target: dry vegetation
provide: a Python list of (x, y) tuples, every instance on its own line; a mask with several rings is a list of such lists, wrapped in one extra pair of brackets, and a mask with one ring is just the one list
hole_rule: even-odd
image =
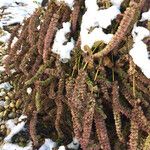
[[(1, 77), (1, 82), (9, 81), (13, 84), (14, 100), (20, 99), (25, 107), (23, 111), (28, 117), (29, 133), (35, 147), (39, 147), (44, 138), (49, 137), (60, 143), (67, 143), (72, 140), (72, 137), (76, 137), (79, 141), (83, 150), (111, 150), (109, 149), (122, 150), (148, 150), (150, 146), (150, 80), (145, 77), (140, 70), (133, 62), (129, 55), (129, 51), (133, 44), (131, 33), (134, 23), (138, 21), (141, 13), (149, 8), (148, 0), (144, 4), (144, 1), (130, 0), (124, 0), (121, 6), (121, 13), (104, 32), (109, 33), (114, 33), (114, 36), (108, 45), (100, 41), (96, 41), (91, 49), (85, 45), (85, 54), (80, 47), (80, 36), (79, 38), (81, 19), (85, 11), (83, 0), (75, 0), (74, 8), (73, 12), (66, 4), (62, 3), (56, 4), (53, 0), (49, 3), (47, 8), (42, 7), (36, 10), (32, 16), (24, 21), (23, 25), (17, 25), (11, 35), (8, 46), (7, 56), (4, 61), (6, 71)], [(57, 55), (51, 51), (56, 31), (62, 27), (62, 23), (71, 20), (71, 32), (67, 36), (69, 40), (72, 36), (77, 41), (68, 63), (62, 63)], [(110, 1), (99, 1), (99, 7), (110, 7)], [(140, 23), (145, 27), (149, 29), (147, 21)], [(31, 95), (26, 92), (29, 87), (33, 88)], [(12, 42), (15, 37), (19, 37), (17, 41), (12, 47)], [(148, 44), (150, 40), (149, 37), (144, 39), (145, 43)], [(14, 69), (17, 71), (12, 73), (10, 69)], [(40, 25), (40, 29), (36, 28)]]

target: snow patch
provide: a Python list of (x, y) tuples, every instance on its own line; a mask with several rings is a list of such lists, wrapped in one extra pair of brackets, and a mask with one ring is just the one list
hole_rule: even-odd
[[(81, 38), (81, 49), (83, 50), (85, 45), (87, 45), (91, 48), (95, 41), (102, 40), (106, 43), (108, 43), (111, 39), (113, 35), (111, 34), (105, 34), (102, 29), (104, 28), (106, 29), (110, 24), (111, 26), (111, 21), (116, 18), (116, 17), (120, 12), (119, 5), (121, 3), (114, 3), (114, 5), (106, 9), (101, 10), (100, 11), (98, 6), (96, 0), (87, 0), (85, 1), (85, 5), (87, 9), (87, 10), (83, 16), (82, 19), (81, 30), (80, 34)], [(113, 1), (116, 2), (118, 1)]]
[(142, 13), (142, 19), (139, 21), (145, 21), (146, 20), (150, 21), (150, 9), (146, 12)]
[(9, 82), (5, 82), (0, 84), (0, 89), (4, 89), (8, 91), (12, 88), (12, 87)]
[(26, 122), (22, 121), (22, 118), (24, 118), (24, 116), (21, 116), (21, 118), (17, 119), (23, 122), (19, 122), (16, 126), (15, 121), (16, 120), (12, 119), (8, 120), (6, 123), (7, 128), (11, 130), (9, 134), (5, 137), (4, 141), (7, 142), (11, 142), (11, 138), (22, 130), (24, 129), (25, 123)]
[(36, 1), (30, 0), (13, 0), (5, 1), (1, 0), (0, 3), (0, 8), (7, 8), (4, 10), (4, 14), (8, 14), (7, 15), (3, 15), (1, 19), (0, 18), (1, 26), (4, 26), (16, 23), (22, 23), (25, 17), (29, 17), (34, 11), (35, 9), (39, 7), (39, 4), (41, 0), (34, 0)]
[(74, 137), (72, 142), (66, 146), (69, 148), (70, 149), (78, 150), (79, 146), (79, 141)]
[(54, 41), (54, 42), (53, 46), (52, 51), (57, 54), (60, 55), (60, 60), (65, 63), (69, 60), (67, 59), (70, 59), (70, 53), (74, 47), (74, 41), (72, 37), (70, 42), (69, 43), (67, 37), (66, 39), (66, 34), (70, 32), (71, 23), (69, 22), (64, 22), (63, 24), (63, 28), (57, 31)]
[(117, 6), (120, 7), (120, 6), (123, 1), (124, 0), (111, 0), (111, 2), (112, 4)]
[(26, 115), (21, 115), (18, 119), (18, 121), (21, 121), (28, 118), (27, 117)]
[(32, 92), (32, 88), (30, 87), (28, 88), (27, 89), (27, 93), (30, 95)]
[(134, 40), (134, 42), (138, 42), (144, 39), (144, 38), (149, 36), (150, 35), (150, 31), (147, 29), (143, 27), (139, 26), (137, 26), (135, 25), (132, 31), (132, 35)]
[(9, 143), (5, 143), (1, 146), (0, 147), (1, 150), (33, 150), (32, 146), (32, 142), (28, 142), (30, 143), (25, 147), (21, 147), (16, 144)]
[(4, 66), (0, 66), (0, 73), (4, 72), (5, 70)]
[(66, 150), (65, 146), (60, 146), (58, 150)]
[(133, 47), (130, 51), (129, 53), (132, 57), (134, 62), (137, 66), (141, 68), (142, 71), (147, 78), (150, 78), (150, 62), (149, 55), (147, 49), (147, 45), (142, 41), (144, 37), (150, 36), (150, 31), (147, 29), (143, 27), (138, 27), (135, 25), (133, 29), (132, 34), (134, 42)]
[(54, 142), (50, 139), (45, 139), (45, 143), (38, 149), (41, 150), (53, 150), (51, 149), (56, 147), (56, 143)]

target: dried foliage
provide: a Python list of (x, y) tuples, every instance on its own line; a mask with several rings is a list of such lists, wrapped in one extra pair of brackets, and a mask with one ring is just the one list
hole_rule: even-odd
[[(12, 33), (10, 38), (7, 52), (7, 56), (4, 61), (6, 72), (2, 81), (11, 81), (14, 88), (15, 94), (14, 99), (21, 99), (25, 107), (23, 112), (28, 115), (29, 123), (29, 131), (35, 148), (42, 144), (41, 139), (49, 137), (56, 141), (64, 141), (67, 143), (72, 137), (76, 137), (79, 141), (83, 150), (109, 150), (117, 148), (116, 150), (121, 149), (125, 149), (136, 150), (139, 145), (140, 134), (146, 139), (145, 144), (139, 148), (147, 150), (150, 144), (150, 125), (149, 127), (150, 119), (149, 111), (150, 107), (150, 82), (135, 65), (129, 56), (128, 52), (134, 43), (130, 32), (133, 27), (134, 23), (138, 21), (140, 15), (145, 8), (146, 2), (144, 5), (143, 0), (135, 1), (136, 0), (124, 1), (121, 6), (123, 15), (123, 19), (119, 21), (115, 18), (114, 22), (120, 23), (115, 30), (113, 22), (106, 32), (115, 33), (113, 38), (107, 45), (100, 41), (94, 44), (91, 49), (86, 46), (89, 55), (80, 50), (80, 19), (83, 15), (85, 10), (84, 5), (84, 1), (80, 0), (75, 0), (73, 11), (63, 2), (57, 3), (54, 1), (49, 2), (47, 7), (38, 8), (31, 17), (25, 20), (22, 26), (17, 26)], [(68, 63), (63, 64), (59, 61), (59, 57), (51, 51), (56, 31), (62, 27), (62, 22), (71, 21), (71, 32), (69, 36), (73, 36), (76, 41), (76, 45), (71, 54), (71, 58)], [(111, 4), (109, 0), (98, 1), (100, 7), (109, 7)], [(40, 126), (47, 130), (43, 134), (40, 130)], [(18, 39), (14, 45), (11, 43), (16, 36)], [(33, 89), (31, 94), (26, 92), (29, 87)], [(13, 74), (12, 69), (16, 69)]]

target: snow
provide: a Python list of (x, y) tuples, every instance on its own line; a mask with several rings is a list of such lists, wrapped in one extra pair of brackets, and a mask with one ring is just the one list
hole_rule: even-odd
[(150, 35), (150, 31), (147, 29), (143, 27), (139, 26), (137, 26), (135, 25), (132, 31), (132, 35), (134, 40), (134, 42), (138, 42), (142, 40), (144, 39), (142, 38), (148, 37)]
[(116, 6), (120, 7), (121, 3), (124, 1), (122, 0), (111, 0), (111, 3)]
[(83, 50), (84, 48), (84, 46), (87, 45), (91, 48), (93, 46), (94, 42), (101, 40), (105, 42), (106, 43), (108, 43), (111, 39), (113, 35), (111, 34), (105, 34), (102, 30), (102, 28), (95, 28), (90, 34), (86, 31), (88, 30), (83, 29), (81, 32), (81, 34), (84, 36), (81, 36), (82, 40), (82, 45), (81, 46)]
[(0, 20), (1, 22), (1, 26), (4, 26), (9, 25), (15, 23), (22, 23), (25, 17), (29, 17), (34, 11), (35, 9), (39, 7), (38, 2), (39, 4), (42, 0), (35, 1), (29, 0), (13, 0), (5, 1), (1, 0), (0, 3), (0, 8), (6, 8), (3, 13), (8, 15), (4, 15)]
[(24, 115), (22, 115), (18, 118), (12, 119), (10, 119), (4, 122), (8, 130), (9, 129), (10, 129), (10, 133), (5, 137), (4, 142), (4, 143), (0, 145), (0, 150), (10, 150), (8, 149), (15, 150), (33, 150), (32, 146), (32, 142), (30, 141), (25, 147), (21, 147), (16, 144), (12, 144), (11, 142), (11, 138), (16, 134), (18, 133), (22, 130), (24, 130), (25, 121), (22, 121), (28, 117)]
[(30, 87), (28, 88), (27, 89), (27, 93), (30, 95), (32, 92), (32, 88)]
[(146, 12), (142, 13), (142, 19), (139, 21), (145, 21), (146, 20), (150, 21), (150, 9)]
[(16, 144), (8, 143), (4, 143), (1, 147), (0, 145), (0, 150), (33, 150), (32, 146), (32, 142), (28, 142), (30, 143), (25, 147), (21, 147)]
[(60, 146), (58, 150), (66, 150), (65, 147), (66, 146)]
[[(0, 28), (3, 28), (3, 26), (7, 26), (15, 23), (22, 23), (24, 19), (25, 18), (29, 17), (34, 11), (35, 9), (39, 7), (39, 4), (43, 1), (41, 0), (10, 0), (8, 1), (4, 0), (0, 0), (0, 6), (1, 10), (2, 8), (4, 9), (3, 13), (0, 12), (2, 14), (3, 14), (1, 19), (0, 17)], [(3, 34), (1, 34), (0, 38), (0, 42), (7, 42), (10, 36), (10, 33), (9, 33), (5, 31), (4, 30)], [(15, 41), (14, 39), (13, 44)]]
[(147, 29), (143, 27), (140, 27), (135, 25), (133, 29), (132, 34), (134, 42), (133, 47), (130, 51), (129, 53), (132, 57), (134, 62), (137, 66), (141, 68), (142, 71), (147, 78), (150, 78), (150, 59), (148, 58), (149, 56), (147, 49), (147, 45), (142, 41), (143, 39), (144, 38), (150, 36), (150, 31)]
[(74, 137), (72, 142), (71, 143), (66, 146), (71, 149), (78, 150), (79, 146), (79, 141)]
[[(53, 148), (57, 147), (57, 144), (53, 141), (50, 139), (45, 139), (45, 143), (38, 149), (41, 150), (53, 150)], [(79, 141), (75, 138), (73, 138), (73, 140), (69, 145), (68, 143), (67, 148), (75, 150), (78, 150), (79, 146)], [(58, 150), (66, 150), (65, 147), (66, 146), (60, 146)]]
[(0, 84), (0, 89), (4, 89), (9, 91), (12, 87), (9, 83), (10, 82), (5, 82)]
[(18, 119), (18, 121), (21, 121), (28, 118), (27, 117), (26, 115), (21, 115)]
[(121, 1), (114, 1), (114, 5), (106, 9), (101, 10), (100, 11), (96, 0), (87, 0), (85, 1), (85, 5), (87, 9), (87, 10), (83, 16), (82, 19), (81, 30), (80, 34), (81, 38), (81, 49), (84, 50), (84, 46), (87, 45), (91, 48), (94, 43), (95, 42), (101, 40), (102, 40), (106, 43), (108, 43), (111, 39), (113, 35), (111, 34), (105, 34), (102, 29), (104, 28), (106, 29), (110, 24), (111, 26), (111, 21), (116, 18), (116, 17), (120, 12), (120, 5)]
[(14, 37), (13, 42), (12, 40), (11, 49), (13, 47), (16, 42), (17, 42), (18, 38)]
[(20, 122), (16, 125), (15, 126), (15, 122), (14, 119), (11, 119), (7, 121), (6, 124), (7, 128), (11, 130), (10, 132), (4, 139), (5, 142), (11, 142), (11, 138), (22, 130), (24, 129), (25, 122), (24, 121)]
[(45, 143), (38, 149), (41, 150), (53, 150), (51, 149), (56, 147), (56, 143), (54, 142), (50, 139), (45, 139)]
[[(55, 36), (54, 43), (52, 49), (53, 52), (59, 55), (60, 55), (60, 60), (65, 63), (69, 60), (67, 59), (70, 59), (70, 53), (74, 47), (74, 41), (72, 37), (70, 42), (69, 43), (66, 37), (66, 34), (70, 32), (71, 23), (69, 22), (64, 22), (63, 24), (63, 28), (57, 31), (56, 35)], [(64, 46), (65, 41), (66, 43)]]
[(5, 70), (6, 69), (2, 66), (0, 66), (0, 73), (4, 72)]

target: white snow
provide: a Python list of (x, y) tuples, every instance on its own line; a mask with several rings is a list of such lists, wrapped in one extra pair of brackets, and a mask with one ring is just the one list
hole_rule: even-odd
[(23, 21), (25, 17), (29, 17), (34, 11), (34, 10), (40, 6), (37, 4), (41, 2), (41, 0), (36, 1), (30, 0), (13, 0), (5, 1), (1, 0), (0, 3), (0, 8), (4, 7), (6, 8), (3, 13), (8, 15), (2, 15), (4, 16), (0, 19), (1, 25), (2, 26), (9, 25), (15, 23), (22, 23), (22, 21)]
[(22, 114), (18, 119), (19, 122), (25, 119), (27, 119), (27, 116)]
[[(51, 149), (57, 147), (57, 144), (53, 141), (50, 139), (45, 139), (45, 143), (38, 149), (41, 150), (53, 150)], [(69, 145), (68, 143), (67, 148), (75, 150), (78, 150), (79, 146), (79, 141), (75, 138), (73, 138), (73, 140)], [(60, 146), (58, 150), (66, 150), (65, 147), (66, 146)]]
[(65, 146), (60, 146), (58, 150), (66, 150)]
[(21, 147), (16, 144), (8, 143), (4, 143), (1, 147), (0, 145), (0, 150), (33, 150), (32, 146), (32, 142), (28, 142), (30, 143), (26, 146), (25, 147)]
[(134, 40), (134, 42), (138, 42), (142, 40), (144, 39), (142, 38), (148, 37), (150, 35), (150, 31), (147, 29), (143, 27), (139, 26), (137, 26), (135, 25), (132, 31), (132, 35)]
[(120, 6), (123, 1), (124, 0), (111, 0), (111, 2), (112, 4), (117, 6), (120, 7)]
[(55, 148), (57, 146), (55, 142), (54, 142), (50, 139), (45, 139), (45, 143), (38, 149), (41, 150), (52, 150), (52, 148)]
[(134, 42), (133, 47), (130, 51), (129, 53), (132, 57), (134, 62), (137, 66), (141, 68), (142, 71), (147, 78), (150, 78), (150, 59), (148, 58), (149, 56), (147, 49), (147, 45), (142, 41), (144, 37), (150, 36), (150, 31), (147, 29), (143, 27), (140, 27), (135, 25), (133, 29), (132, 34)]
[(12, 48), (17, 41), (19, 39), (16, 37), (15, 36), (12, 42), (11, 46)]
[(146, 12), (142, 13), (142, 19), (139, 21), (145, 21), (146, 20), (150, 21), (150, 9)]
[(28, 88), (27, 89), (27, 93), (30, 95), (32, 92), (32, 88), (30, 87)]
[(33, 150), (32, 146), (32, 142), (30, 141), (25, 147), (21, 147), (16, 144), (12, 144), (11, 142), (11, 138), (16, 134), (20, 132), (21, 130), (25, 130), (24, 129), (25, 122), (23, 120), (27, 118), (27, 116), (23, 115), (22, 114), (19, 118), (11, 119), (8, 120), (4, 122), (8, 130), (9, 129), (10, 129), (10, 133), (5, 137), (3, 145), (1, 142), (0, 149), (1, 150)]
[[(24, 129), (25, 121), (22, 121), (17, 124), (16, 126), (15, 121), (14, 119), (11, 119), (7, 121), (6, 124), (7, 128), (10, 129), (10, 132), (4, 139), (5, 142), (11, 142), (11, 138), (22, 130)], [(22, 116), (21, 115), (21, 119), (18, 120), (22, 120)]]
[(82, 50), (84, 50), (84, 46), (87, 45), (91, 48), (95, 41), (102, 40), (106, 43), (108, 43), (111, 39), (113, 35), (111, 34), (105, 34), (102, 29), (102, 28), (106, 28), (105, 29), (110, 25), (111, 25), (111, 21), (116, 18), (116, 17), (120, 12), (120, 5), (121, 1), (114, 1), (114, 5), (106, 9), (101, 10), (100, 11), (96, 0), (85, 0), (85, 5), (87, 9), (87, 10), (83, 16), (82, 19), (81, 30), (80, 34), (81, 38), (81, 46)]
[(66, 146), (71, 149), (78, 150), (79, 146), (79, 141), (74, 137), (72, 142), (71, 143)]
[(9, 83), (10, 82), (5, 82), (0, 84), (0, 89), (4, 89), (9, 91), (12, 87)]
[(0, 66), (0, 73), (4, 72), (5, 70), (4, 66)]
[[(52, 51), (57, 54), (60, 55), (60, 60), (65, 63), (69, 60), (67, 59), (70, 59), (70, 53), (74, 47), (74, 41), (72, 37), (70, 42), (69, 43), (66, 37), (66, 34), (70, 32), (71, 23), (69, 22), (64, 22), (63, 24), (63, 28), (57, 31), (54, 41), (54, 42), (53, 46)], [(64, 44), (65, 42), (65, 46)]]

